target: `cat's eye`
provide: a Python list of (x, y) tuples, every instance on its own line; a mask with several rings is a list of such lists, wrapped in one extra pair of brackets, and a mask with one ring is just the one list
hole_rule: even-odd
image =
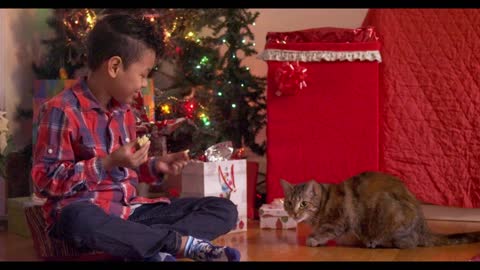
[(302, 201), (300, 204), (300, 208), (305, 208), (307, 206), (307, 202), (306, 201)]
[(291, 203), (289, 202), (284, 202), (284, 206), (286, 207), (290, 207), (291, 205)]

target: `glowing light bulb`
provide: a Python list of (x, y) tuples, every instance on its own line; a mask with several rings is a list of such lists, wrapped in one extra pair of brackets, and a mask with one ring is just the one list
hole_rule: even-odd
[(162, 105), (161, 107), (161, 111), (166, 114), (170, 114), (171, 113), (171, 109), (169, 105), (167, 103), (166, 105)]
[(192, 39), (193, 40), (195, 34), (194, 33), (190, 31), (190, 33), (189, 31), (185, 37), (185, 39)]
[(207, 56), (203, 56), (201, 60), (200, 59), (200, 64), (204, 65), (207, 64), (207, 63), (209, 60)]

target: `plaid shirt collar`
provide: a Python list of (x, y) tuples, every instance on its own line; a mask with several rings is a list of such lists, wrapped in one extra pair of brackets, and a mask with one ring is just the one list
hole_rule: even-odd
[[(76, 96), (79, 102), (80, 108), (82, 111), (97, 110), (103, 111), (97, 99), (88, 87), (86, 80), (86, 77), (80, 79), (78, 83), (77, 83), (72, 87), (74, 95)], [(127, 104), (122, 104), (115, 100), (112, 97), (110, 102), (109, 107), (112, 112), (120, 111), (121, 112), (125, 112), (130, 110), (130, 106)]]

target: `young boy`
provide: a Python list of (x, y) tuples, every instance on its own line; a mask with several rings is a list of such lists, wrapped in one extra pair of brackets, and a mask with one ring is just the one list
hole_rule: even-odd
[(50, 236), (67, 239), (77, 246), (103, 251), (112, 255), (132, 260), (161, 261), (174, 261), (176, 257), (185, 257), (200, 261), (240, 261), (240, 252), (234, 248), (215, 246), (208, 241), (230, 231), (236, 225), (237, 211), (235, 205), (227, 199), (212, 197), (171, 199), (166, 198), (150, 199), (136, 196), (135, 188), (140, 179), (145, 182), (160, 181), (163, 174), (178, 174), (189, 159), (185, 151), (164, 156), (147, 158), (149, 142), (136, 150), (135, 120), (129, 104), (140, 89), (147, 86), (147, 77), (162, 50), (162, 38), (147, 21), (126, 15), (108, 15), (98, 22), (90, 32), (87, 42), (88, 65), (90, 72), (88, 76), (44, 104), (39, 113), (38, 136), (34, 151), (34, 163), (32, 174), (36, 194), (48, 198), (43, 208)]

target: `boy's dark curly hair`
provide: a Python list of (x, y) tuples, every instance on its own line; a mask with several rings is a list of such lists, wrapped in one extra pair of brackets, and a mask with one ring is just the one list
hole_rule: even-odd
[(88, 67), (92, 70), (97, 69), (105, 61), (113, 56), (117, 56), (121, 57), (125, 70), (132, 63), (139, 59), (145, 49), (152, 49), (156, 54), (157, 59), (163, 52), (164, 47), (163, 38), (163, 33), (157, 32), (152, 24), (145, 19), (139, 18), (126, 14), (113, 14), (106, 16), (99, 20), (89, 34), (86, 41), (87, 51), (87, 61)]

